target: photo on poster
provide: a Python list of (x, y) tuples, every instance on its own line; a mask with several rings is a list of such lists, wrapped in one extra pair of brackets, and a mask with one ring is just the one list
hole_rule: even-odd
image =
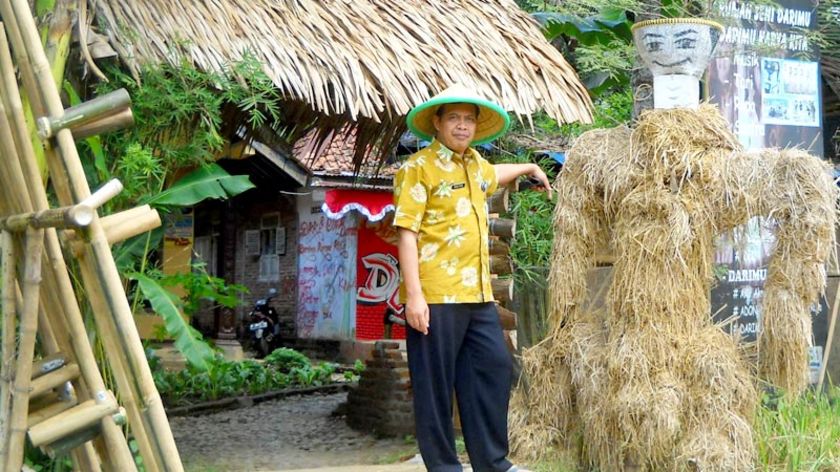
[(761, 58), (762, 123), (770, 125), (778, 125), (808, 127), (820, 127), (818, 64), (814, 62), (771, 58)]

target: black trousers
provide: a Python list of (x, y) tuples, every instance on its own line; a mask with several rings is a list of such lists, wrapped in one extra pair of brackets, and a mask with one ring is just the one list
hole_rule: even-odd
[(413, 392), (417, 442), (426, 467), (430, 472), (460, 472), (462, 468), (457, 458), (452, 417), (452, 393), (456, 393), (464, 438), (472, 469), (477, 472), (503, 472), (509, 470), (507, 418), (512, 375), (512, 360), (505, 344), (495, 305), (493, 302), (464, 304), (430, 304), (429, 334), (425, 335), (411, 328), (407, 330), (408, 360)]

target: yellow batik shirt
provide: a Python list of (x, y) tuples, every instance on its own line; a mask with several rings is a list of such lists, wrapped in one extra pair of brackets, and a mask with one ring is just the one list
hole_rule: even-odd
[[(435, 139), (430, 145), (414, 154), (404, 163), (395, 176), (394, 191), (395, 212), (394, 225), (418, 233), (419, 279), (427, 304), (493, 302), (489, 271), (488, 212), (486, 199), (499, 186), (495, 167), (470, 147), (462, 156), (447, 148)], [(405, 283), (401, 281), (400, 292), (402, 303), (406, 303)]]

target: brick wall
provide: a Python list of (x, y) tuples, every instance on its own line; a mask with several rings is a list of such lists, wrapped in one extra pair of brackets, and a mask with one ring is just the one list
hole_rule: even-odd
[(348, 424), (353, 428), (374, 433), (375, 435), (398, 437), (415, 434), (411, 389), (406, 352), (400, 348), (400, 343), (393, 341), (377, 341), (357, 386), (349, 392), (346, 411)]
[[(297, 301), (297, 210), (293, 197), (275, 193), (273, 196), (264, 194), (257, 198), (252, 198), (238, 205), (236, 240), (237, 238), (236, 263), (236, 283), (246, 286), (251, 292), (243, 296), (243, 304), (237, 311), (237, 316), (240, 320), (248, 314), (257, 299), (264, 298), (270, 288), (276, 288), (278, 293), (272, 301), (272, 305), (280, 316), (281, 338), (291, 338), (295, 336), (295, 328), (294, 319)], [(268, 214), (278, 214), (279, 224), (286, 230), (286, 253), (279, 256), (279, 276), (274, 280), (260, 280), (260, 256), (246, 256), (245, 245), (246, 241), (245, 232), (249, 230), (259, 230), (261, 226), (261, 218)]]

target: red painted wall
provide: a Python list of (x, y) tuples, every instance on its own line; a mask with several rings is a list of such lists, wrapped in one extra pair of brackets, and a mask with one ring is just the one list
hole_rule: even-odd
[[(384, 334), (384, 319), (386, 310), (389, 306), (402, 315), (402, 307), (399, 303), (399, 277), (397, 257), (397, 247), (385, 241), (371, 229), (367, 228), (364, 221), (360, 223), (358, 233), (356, 335), (358, 340), (369, 340), (382, 339)], [(390, 335), (394, 339), (405, 339), (405, 327), (394, 324)]]

